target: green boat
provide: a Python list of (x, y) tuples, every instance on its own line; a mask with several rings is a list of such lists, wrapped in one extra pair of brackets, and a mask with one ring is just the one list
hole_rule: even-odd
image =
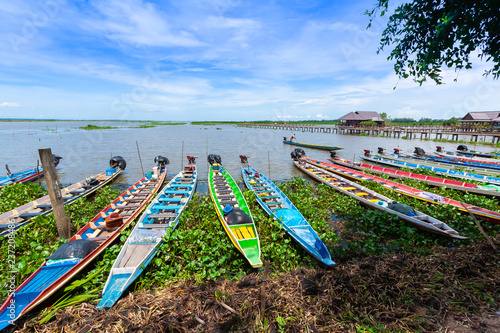
[(221, 223), (233, 244), (238, 249), (254, 268), (263, 266), (260, 258), (261, 252), (257, 230), (249, 208), (238, 186), (221, 164), (221, 159), (219, 155), (209, 154), (208, 161), (210, 165), (208, 179), (210, 195), (214, 203), (215, 208)]
[(283, 143), (293, 145), (309, 148), (312, 148), (326, 150), (332, 151), (343, 149), (342, 147), (336, 146), (321, 145), (304, 143), (290, 141), (288, 140), (283, 140)]

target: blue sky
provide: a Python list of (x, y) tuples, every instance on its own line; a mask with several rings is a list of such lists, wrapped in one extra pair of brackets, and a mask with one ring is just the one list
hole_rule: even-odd
[(203, 0), (162, 1), (122, 0), (91, 1), (47, 0), (31, 1), (17, 0), (1, 4), (0, 13), (0, 118), (122, 119), (129, 120), (261, 120), (336, 119), (349, 112), (359, 110), (386, 112), (390, 117), (437, 118), (461, 117), (470, 111), (500, 110), (500, 82), (481, 76), (488, 64), (476, 60), (472, 70), (457, 73), (452, 70), (444, 73), (445, 84), (440, 86), (430, 83), (420, 86), (411, 80), (400, 81), (393, 72), (393, 65), (386, 60), (387, 53), (376, 54), (384, 19), (376, 19), (373, 29), (365, 30), (369, 18), (362, 14), (374, 6), (375, 0), (347, 1), (291, 0), (285, 1)]

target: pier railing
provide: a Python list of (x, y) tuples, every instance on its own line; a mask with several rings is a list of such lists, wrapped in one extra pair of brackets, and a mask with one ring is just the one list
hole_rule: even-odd
[(341, 125), (320, 125), (298, 124), (278, 124), (245, 123), (238, 126), (246, 127), (275, 129), (306, 132), (331, 133), (354, 135), (377, 136), (411, 139), (445, 139), (455, 141), (462, 139), (471, 138), (467, 141), (479, 142), (480, 138), (485, 142), (500, 143), (500, 128), (495, 128), (487, 130), (478, 130), (471, 126), (426, 126), (422, 125), (406, 126), (361, 127)]

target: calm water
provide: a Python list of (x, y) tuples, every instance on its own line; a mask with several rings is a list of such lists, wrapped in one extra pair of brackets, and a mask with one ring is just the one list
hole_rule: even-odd
[[(171, 163), (168, 168), (168, 174), (176, 174), (187, 161), (185, 155), (197, 155), (201, 181), (207, 179), (208, 166), (206, 161), (207, 153), (221, 155), (223, 164), (235, 179), (240, 179), (239, 154), (250, 156), (250, 165), (275, 181), (302, 175), (291, 163), (290, 153), (295, 147), (281, 143), (283, 138), (295, 133), (298, 142), (340, 146), (345, 149), (338, 151), (339, 156), (350, 160), (363, 153), (363, 148), (375, 151), (380, 146), (392, 152), (392, 148), (398, 147), (407, 152), (413, 151), (415, 146), (419, 146), (428, 152), (434, 151), (436, 145), (441, 145), (450, 150), (454, 150), (458, 144), (438, 143), (416, 140), (408, 140), (323, 133), (295, 132), (280, 130), (245, 128), (229, 125), (206, 126), (190, 125), (162, 126), (142, 129), (125, 127), (138, 125), (133, 123), (99, 122), (88, 122), (100, 126), (123, 126), (118, 129), (85, 131), (77, 128), (88, 124), (85, 122), (0, 122), (0, 165), (2, 169), (0, 175), (6, 175), (4, 167), (6, 163), (13, 172), (36, 166), (39, 148), (51, 147), (53, 153), (64, 157), (57, 169), (61, 182), (67, 184), (79, 181), (90, 175), (104, 171), (109, 165), (110, 156), (121, 155), (127, 162), (127, 170), (115, 180), (114, 185), (123, 188), (141, 178), (142, 173), (136, 143), (138, 143), (144, 171), (149, 171), (154, 164), (154, 156), (161, 155), (168, 157)], [(304, 149), (310, 158), (324, 159), (329, 156), (328, 152), (314, 149)], [(478, 147), (478, 150), (488, 151), (492, 149)], [(202, 185), (200, 189), (203, 191), (207, 188)]]

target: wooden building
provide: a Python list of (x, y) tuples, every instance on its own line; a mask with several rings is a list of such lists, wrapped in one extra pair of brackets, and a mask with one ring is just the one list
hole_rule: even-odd
[(500, 111), (486, 111), (484, 112), (470, 112), (466, 114), (463, 118), (458, 121), (465, 125), (474, 125), (472, 124), (482, 123), (486, 125), (490, 125), (494, 127), (498, 127), (500, 123)]
[(384, 120), (377, 112), (367, 111), (354, 111), (356, 112), (351, 112), (338, 119), (343, 125), (350, 126), (359, 126), (361, 122), (368, 121), (372, 121), (376, 122), (378, 126), (384, 126)]

